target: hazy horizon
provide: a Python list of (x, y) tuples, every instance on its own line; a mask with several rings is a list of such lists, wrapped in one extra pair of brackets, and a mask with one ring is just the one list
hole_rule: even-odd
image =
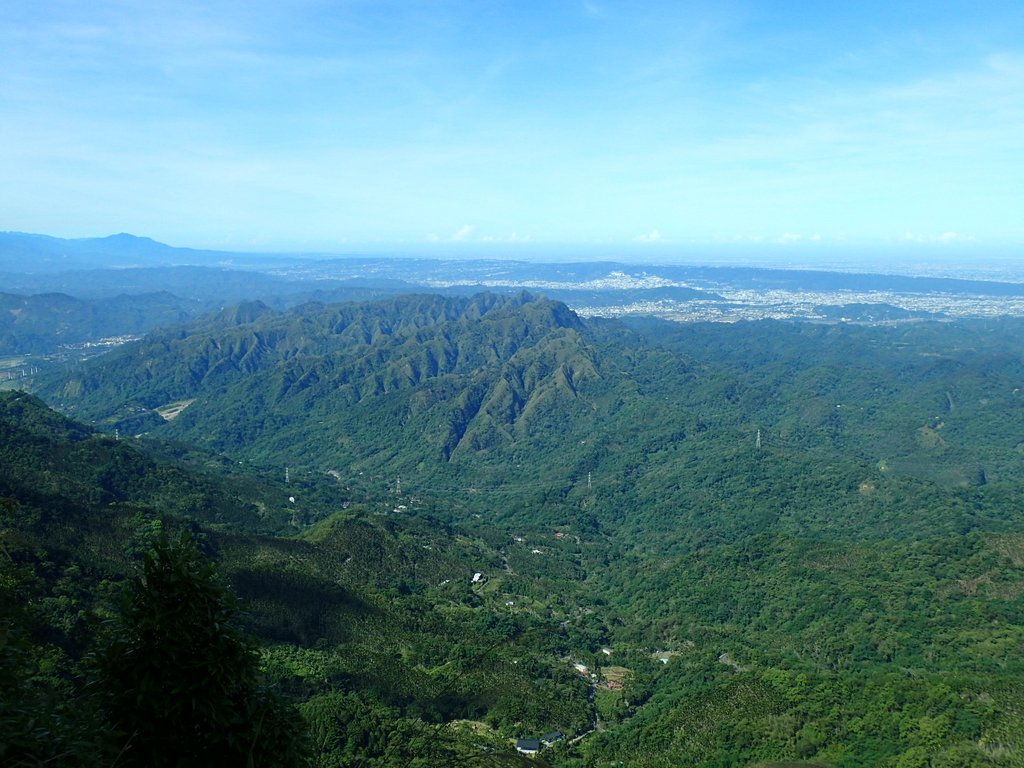
[(836, 248), (883, 252), (1008, 252), (1024, 243), (1024, 131), (1024, 6), (1007, 2), (808, 4), (746, 2), (378, 3), (259, 2), (241, 7), (221, 0), (199, 6), (175, 2), (44, 4), (15, 0), (0, 8), (0, 143), (4, 150), (0, 228), (75, 237), (127, 230), (193, 248), (302, 252), (502, 245), (524, 253), (536, 247), (604, 249), (650, 246), (650, 253), (742, 250), (764, 258), (791, 247), (802, 261), (828, 260)]
[[(668, 267), (727, 267), (824, 271), (935, 277), (1012, 282), (1024, 282), (1024, 263), (1018, 249), (981, 249), (970, 244), (949, 244), (945, 246), (906, 244), (885, 249), (846, 244), (811, 250), (799, 245), (759, 244), (760, 248), (736, 244), (715, 247), (683, 246), (668, 243), (648, 244), (560, 244), (526, 243), (511, 244), (492, 242), (363, 244), (333, 251), (302, 251), (193, 248), (175, 241), (163, 242), (144, 234), (123, 232), (78, 238), (63, 238), (47, 233), (4, 231), (0, 236), (54, 238), (67, 241), (96, 242), (100, 253), (107, 250), (102, 241), (125, 237), (137, 239), (120, 256), (117, 268), (125, 266), (123, 260), (135, 254), (147, 263), (185, 264), (256, 269), (283, 268), (290, 263), (355, 260), (404, 259), (450, 262), (502, 262), (535, 263), (539, 265), (608, 264), (609, 270), (625, 267), (633, 269)], [(164, 260), (155, 259), (146, 241), (173, 249)]]

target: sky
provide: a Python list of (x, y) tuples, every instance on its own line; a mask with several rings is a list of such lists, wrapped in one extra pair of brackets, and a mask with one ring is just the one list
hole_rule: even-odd
[(808, 1), (734, 2), (419, 0), (326, 1), (6, 0), (0, 9), (0, 229), (80, 238), (128, 231), (180, 246), (259, 251), (439, 250), (471, 247), (499, 252), (588, 247), (657, 254), (721, 250), (826, 252), (835, 250), (1024, 254), (1024, 2)]

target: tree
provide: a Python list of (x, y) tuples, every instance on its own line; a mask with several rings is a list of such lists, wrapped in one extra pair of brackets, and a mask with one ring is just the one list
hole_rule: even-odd
[(44, 608), (45, 582), (39, 572), (51, 564), (38, 556), (31, 539), (12, 532), (5, 524), (20, 513), (15, 500), (0, 498), (0, 765), (11, 768), (46, 765), (51, 767), (72, 766), (76, 768), (109, 765), (103, 758), (103, 741), (91, 701), (80, 695), (76, 685), (61, 675), (62, 668), (68, 661), (59, 646), (35, 639), (45, 634), (39, 630), (52, 629), (53, 615), (47, 615)]
[(128, 585), (114, 631), (98, 654), (99, 687), (108, 722), (121, 741), (118, 765), (161, 766), (288, 766), (304, 764), (304, 730), (301, 719), (292, 709), (261, 685), (255, 643), (237, 627), (238, 608), (233, 594), (222, 584), (212, 563), (202, 557), (186, 534), (173, 543), (163, 533), (145, 557), (141, 573)]

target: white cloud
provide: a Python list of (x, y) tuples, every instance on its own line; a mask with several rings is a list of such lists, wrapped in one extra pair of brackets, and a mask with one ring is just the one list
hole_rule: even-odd
[(463, 242), (469, 240), (474, 230), (473, 225), (465, 224), (455, 232), (453, 233), (450, 239), (457, 242)]
[(633, 238), (635, 242), (658, 242), (662, 241), (662, 235), (658, 229), (654, 229), (650, 232), (640, 234)]

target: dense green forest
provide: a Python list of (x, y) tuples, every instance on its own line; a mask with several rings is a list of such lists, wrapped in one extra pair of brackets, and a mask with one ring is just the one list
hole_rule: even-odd
[[(284, 751), (315, 765), (501, 765), (527, 760), (565, 766), (1011, 766), (1024, 764), (1024, 514), (1024, 322), (1009, 319), (869, 325), (770, 321), (728, 324), (585, 320), (543, 296), (404, 296), (363, 304), (309, 303), (284, 311), (253, 302), (174, 327), (34, 381), (37, 397), (12, 391), (0, 397), (3, 590), (3, 731), (28, 732), (5, 747), (15, 761), (81, 764), (81, 754), (116, 755), (126, 744), (106, 659), (125, 643), (145, 576), (160, 563), (185, 563), (225, 610), (246, 688), (234, 698), (262, 711), (294, 739)], [(532, 759), (516, 754), (513, 740), (562, 734)]]

